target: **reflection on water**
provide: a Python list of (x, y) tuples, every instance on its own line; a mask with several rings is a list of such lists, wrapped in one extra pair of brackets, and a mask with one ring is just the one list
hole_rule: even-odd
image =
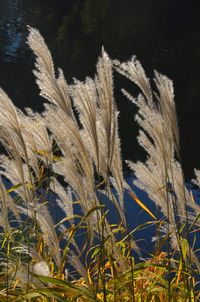
[(12, 62), (12, 61), (17, 59), (18, 53), (18, 49), (19, 51), (22, 41), (22, 28), (24, 24), (23, 23), (23, 5), (21, 0), (6, 0), (5, 3), (4, 7), (3, 14), (1, 12), (1, 17), (2, 17), (0, 25), (1, 33), (2, 40), (4, 41), (3, 46), (1, 50), (3, 54), (2, 57), (3, 60), (8, 62)]
[[(6, 90), (17, 105), (21, 107), (29, 106), (38, 110), (42, 110), (42, 100), (38, 97), (38, 93), (31, 70), (33, 66), (33, 57), (26, 44), (27, 24), (38, 28), (44, 36), (51, 51), (56, 65), (63, 67), (67, 79), (70, 83), (73, 77), (83, 80), (85, 76), (94, 75), (96, 62), (103, 45), (111, 57), (123, 60), (129, 59), (131, 55), (136, 54), (138, 58), (143, 64), (149, 76), (153, 75), (151, 70), (156, 69), (172, 78), (175, 84), (177, 110), (179, 117), (179, 123), (181, 130), (183, 153), (183, 163), (188, 177), (191, 177), (193, 167), (200, 167), (199, 155), (200, 149), (196, 142), (200, 140), (199, 126), (200, 100), (200, 20), (199, 16), (200, 2), (193, 0), (189, 3), (185, 0), (170, 1), (126, 0), (103, 0), (99, 1), (89, 0), (0, 0), (0, 85)], [(123, 158), (136, 160), (140, 158), (141, 154), (135, 138), (137, 130), (133, 122), (133, 116), (135, 109), (122, 96), (117, 86), (128, 85), (126, 81), (116, 75), (116, 97), (120, 114), (120, 125), (122, 141)], [(193, 154), (191, 158), (191, 149)]]

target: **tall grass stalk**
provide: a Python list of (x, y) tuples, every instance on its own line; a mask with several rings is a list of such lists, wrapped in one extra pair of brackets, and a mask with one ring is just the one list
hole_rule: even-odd
[[(92, 301), (115, 302), (119, 301), (128, 302), (198, 301), (200, 295), (198, 287), (200, 268), (198, 250), (192, 240), (192, 234), (196, 234), (200, 226), (199, 218), (200, 208), (185, 184), (180, 156), (179, 132), (174, 97), (173, 83), (165, 76), (155, 72), (154, 83), (148, 79), (142, 66), (135, 57), (124, 63), (111, 59), (103, 48), (97, 64), (97, 70), (94, 79), (87, 77), (83, 83), (75, 79), (73, 84), (68, 84), (61, 69), (56, 70), (49, 50), (38, 30), (29, 27), (28, 43), (34, 54), (36, 59), (34, 74), (42, 97), (46, 100), (42, 114), (38, 114), (27, 108), (25, 113), (16, 108), (6, 93), (0, 89), (0, 141), (6, 151), (0, 157), (1, 188), (0, 193), (0, 243), (1, 247), (0, 268), (0, 301), (27, 301), (44, 302), (75, 301), (79, 302)], [(123, 174), (120, 141), (118, 130), (118, 116), (117, 105), (114, 98), (113, 72), (118, 72), (138, 86), (140, 93), (136, 98), (122, 88), (123, 93), (138, 109), (135, 119), (139, 127), (138, 143), (143, 147), (147, 154), (147, 161), (135, 163), (128, 161), (129, 168), (134, 172), (133, 184), (145, 191), (156, 206), (158, 212), (153, 214), (147, 205), (147, 200), (141, 200), (126, 181)], [(124, 201), (128, 194), (150, 218), (133, 229), (129, 226)], [(155, 247), (144, 256), (134, 239), (136, 232), (155, 225)], [(195, 170), (196, 177), (195, 184), (200, 188), (200, 171)]]

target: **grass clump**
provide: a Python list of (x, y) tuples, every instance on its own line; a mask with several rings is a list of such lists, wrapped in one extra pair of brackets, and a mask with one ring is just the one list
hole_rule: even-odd
[[(94, 79), (88, 78), (83, 82), (74, 79), (73, 85), (68, 85), (61, 69), (55, 70), (51, 55), (40, 33), (35, 29), (29, 28), (28, 44), (36, 56), (35, 74), (40, 93), (47, 101), (44, 112), (39, 114), (27, 109), (25, 113), (16, 108), (5, 92), (0, 89), (0, 138), (7, 155), (1, 155), (0, 208), (1, 251), (0, 294), (0, 301), (33, 301), (38, 302), (77, 301), (138, 302), (153, 301), (198, 301), (199, 297), (198, 283), (200, 270), (198, 252), (195, 241), (199, 226), (199, 205), (195, 202), (192, 192), (186, 187), (181, 165), (179, 135), (172, 82), (166, 77), (156, 72), (154, 80), (154, 91), (141, 65), (134, 57), (126, 63), (111, 60), (103, 49), (97, 64), (97, 72)], [(118, 132), (118, 112), (114, 98), (113, 83), (113, 70), (119, 72), (137, 85), (141, 92), (137, 98), (133, 98), (127, 91), (121, 90), (138, 108), (136, 120), (140, 128), (138, 141), (148, 154), (146, 162), (127, 163), (136, 175), (134, 183), (147, 193), (156, 206), (158, 212), (154, 214), (136, 194), (123, 176), (120, 143)], [(134, 235), (137, 231), (155, 225), (155, 247), (148, 259), (136, 261), (136, 253), (140, 254), (140, 248), (134, 240)], [(125, 214), (124, 198), (127, 193), (149, 216), (149, 220), (130, 231)], [(115, 216), (114, 223), (109, 215), (110, 207), (114, 208)], [(196, 185), (200, 187), (200, 172), (196, 171)]]

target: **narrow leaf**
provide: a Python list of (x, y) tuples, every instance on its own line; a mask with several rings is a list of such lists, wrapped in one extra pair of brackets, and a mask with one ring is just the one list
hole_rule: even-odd
[(136, 203), (144, 210), (154, 219), (156, 220), (156, 218), (152, 212), (141, 202), (143, 201), (140, 201), (140, 199), (136, 197), (133, 193), (129, 191), (128, 194), (129, 192), (129, 194)]

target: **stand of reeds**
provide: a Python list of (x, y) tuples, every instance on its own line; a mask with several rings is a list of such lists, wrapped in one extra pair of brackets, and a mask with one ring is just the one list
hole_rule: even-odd
[[(44, 112), (38, 114), (27, 108), (24, 112), (16, 108), (6, 93), (0, 89), (0, 140), (5, 152), (0, 158), (0, 302), (13, 301), (57, 302), (61, 301), (148, 302), (170, 301), (175, 302), (189, 302), (200, 301), (199, 281), (200, 277), (200, 267), (198, 251), (198, 233), (200, 229), (200, 207), (185, 183), (181, 162), (179, 136), (174, 98), (173, 84), (167, 77), (156, 72), (152, 83), (147, 77), (143, 68), (135, 57), (125, 63), (110, 59), (104, 49), (98, 61), (95, 79), (87, 78), (83, 83), (75, 79), (73, 84), (68, 85), (61, 69), (55, 70), (50, 52), (39, 32), (35, 29), (29, 28), (28, 44), (35, 54), (36, 60), (34, 74), (42, 96), (46, 99)], [(114, 97), (113, 72), (119, 72), (140, 88), (140, 95), (134, 98), (129, 92), (122, 90), (123, 94), (138, 107), (136, 121), (139, 127), (138, 143), (143, 147), (147, 154), (147, 160), (143, 162), (127, 162), (135, 174), (134, 185), (145, 191), (156, 206), (156, 214), (149, 208), (147, 200), (141, 200), (126, 181), (123, 174), (118, 125), (118, 112)], [(146, 212), (149, 218), (142, 224), (131, 230), (127, 222), (124, 201), (127, 194)], [(145, 259), (135, 260), (140, 254), (140, 247), (135, 240), (136, 232), (154, 225), (154, 248)], [(195, 170), (196, 178), (195, 185), (200, 187), (200, 171)]]

